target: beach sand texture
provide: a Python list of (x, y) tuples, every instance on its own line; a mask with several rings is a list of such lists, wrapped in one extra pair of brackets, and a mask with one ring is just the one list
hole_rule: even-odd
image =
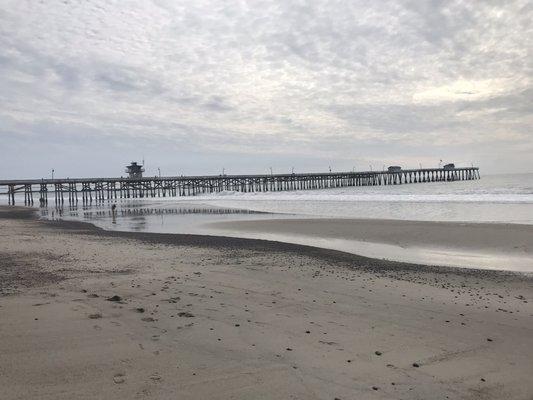
[(423, 399), (533, 399), (533, 276), (506, 272), (430, 267), (382, 261), (330, 250), (258, 240), (201, 236), (102, 231), (84, 223), (34, 220), (31, 210), (0, 208), (0, 399)]

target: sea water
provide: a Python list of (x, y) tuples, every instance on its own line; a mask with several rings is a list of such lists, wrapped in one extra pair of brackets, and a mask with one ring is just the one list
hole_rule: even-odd
[(517, 174), (515, 175), (495, 175), (472, 181), (438, 182), (384, 186), (351, 187), (330, 189), (298, 191), (249, 193), (227, 192), (196, 197), (194, 201), (209, 205), (275, 213), (347, 218), (368, 218), (431, 221), (498, 222), (528, 224), (533, 224), (533, 174)]

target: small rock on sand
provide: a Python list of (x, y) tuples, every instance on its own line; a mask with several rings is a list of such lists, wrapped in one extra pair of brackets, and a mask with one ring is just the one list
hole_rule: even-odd
[(180, 317), (194, 317), (194, 315), (192, 313), (188, 312), (179, 312), (178, 315)]
[(122, 301), (122, 298), (120, 296), (116, 295), (113, 296), (106, 299), (107, 301), (118, 302)]

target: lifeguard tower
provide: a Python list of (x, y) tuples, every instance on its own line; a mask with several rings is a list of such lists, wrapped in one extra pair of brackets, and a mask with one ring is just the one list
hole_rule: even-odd
[(145, 171), (142, 165), (140, 165), (136, 162), (131, 162), (131, 164), (127, 166), (125, 171), (130, 179), (138, 179), (142, 178), (142, 173)]

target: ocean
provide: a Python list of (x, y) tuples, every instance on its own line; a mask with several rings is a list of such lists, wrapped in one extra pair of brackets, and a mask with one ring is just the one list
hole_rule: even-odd
[(332, 217), (392, 219), (426, 221), (500, 222), (526, 224), (533, 224), (533, 174), (518, 174), (514, 175), (497, 175), (487, 176), (475, 181), (439, 182), (390, 186), (373, 186), (285, 192), (255, 193), (244, 193), (236, 192), (196, 197), (193, 201), (214, 206), (266, 212), (280, 214), (291, 214)]

